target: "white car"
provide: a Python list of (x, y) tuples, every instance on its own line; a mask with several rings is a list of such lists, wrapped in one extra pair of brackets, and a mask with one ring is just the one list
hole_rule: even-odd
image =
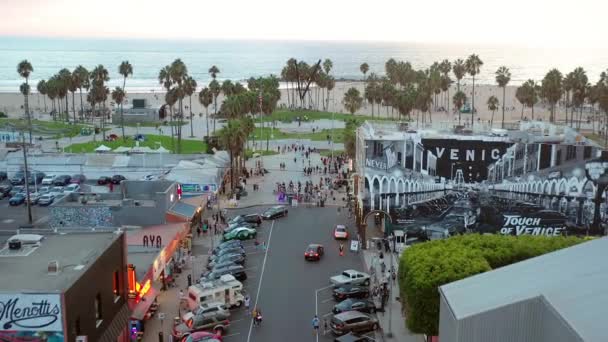
[(64, 193), (68, 193), (79, 192), (80, 190), (80, 186), (77, 184), (70, 184), (64, 188)]
[(44, 185), (53, 185), (54, 180), (56, 177), (56, 175), (52, 174), (48, 174), (50, 175), (46, 175), (42, 180), (41, 184)]
[(197, 315), (212, 314), (219, 313), (225, 316), (230, 316), (230, 312), (228, 308), (223, 303), (217, 302), (213, 302), (209, 303), (204, 303), (194, 310), (192, 312), (193, 315)]
[(63, 196), (64, 192), (64, 187), (58, 186), (54, 187), (53, 187), (49, 190), (49, 194), (53, 196), (54, 197)]
[(342, 225), (336, 225), (335, 229), (334, 230), (334, 238), (337, 239), (348, 239), (348, 232), (346, 226)]
[(331, 283), (337, 286), (342, 285), (347, 285), (354, 284), (368, 286), (370, 283), (370, 275), (356, 270), (346, 270), (342, 272), (342, 274), (331, 277), (330, 280)]

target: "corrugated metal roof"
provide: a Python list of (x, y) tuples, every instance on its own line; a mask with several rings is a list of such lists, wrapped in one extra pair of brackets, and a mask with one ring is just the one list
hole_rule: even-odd
[(441, 286), (440, 289), (457, 320), (527, 299), (542, 296), (585, 341), (599, 341), (606, 336), (606, 328), (603, 323), (608, 306), (608, 291), (606, 287), (608, 279), (608, 238), (601, 238), (491, 271)]
[(188, 218), (192, 218), (196, 211), (198, 207), (185, 203), (181, 202), (177, 202), (170, 210), (170, 211), (184, 217)]

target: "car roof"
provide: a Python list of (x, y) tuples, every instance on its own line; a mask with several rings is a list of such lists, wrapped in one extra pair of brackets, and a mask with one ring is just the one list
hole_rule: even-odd
[(347, 312), (340, 313), (334, 316), (335, 317), (341, 320), (352, 319), (350, 318), (361, 317), (369, 317), (369, 316), (365, 314), (358, 311), (345, 311)]
[(336, 225), (336, 228), (346, 228), (346, 226), (344, 225)]
[(307, 248), (310, 248), (323, 247), (321, 244), (309, 244)]

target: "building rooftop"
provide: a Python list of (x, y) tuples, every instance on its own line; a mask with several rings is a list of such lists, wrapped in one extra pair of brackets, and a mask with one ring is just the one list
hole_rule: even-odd
[(606, 330), (603, 320), (608, 306), (608, 292), (605, 287), (608, 282), (608, 265), (605, 261), (608, 257), (608, 238), (601, 238), (527, 260), (441, 286), (440, 290), (456, 319), (461, 319), (519, 302), (541, 297), (585, 341), (596, 341), (605, 340)]
[[(38, 248), (22, 247), (22, 250), (15, 252), (9, 250), (6, 243), (0, 251), (0, 269), (3, 275), (0, 279), (0, 291), (11, 292), (17, 291), (26, 292), (53, 292), (60, 293), (68, 289), (96, 260), (120, 235), (113, 232), (90, 232), (86, 233), (53, 234), (45, 235)], [(51, 275), (48, 270), (49, 261), (58, 261), (60, 273)]]
[(154, 261), (158, 256), (162, 248), (149, 247), (145, 247), (140, 245), (129, 245), (127, 251), (128, 251), (127, 262), (135, 266), (136, 279), (140, 280), (144, 277), (150, 268)]

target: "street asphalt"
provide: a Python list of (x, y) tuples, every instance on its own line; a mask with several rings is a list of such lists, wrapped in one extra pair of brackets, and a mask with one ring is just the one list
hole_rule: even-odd
[[(251, 308), (257, 306), (263, 312), (263, 324), (257, 328), (252, 325), (250, 316), (246, 314), (244, 308), (232, 311), (231, 326), (223, 340), (228, 342), (247, 341), (333, 341), (334, 336), (330, 333), (323, 335), (323, 319), (327, 317), (328, 325), (330, 318), (329, 313), (336, 302), (332, 299), (329, 278), (347, 269), (363, 270), (363, 262), (360, 255), (349, 251), (350, 243), (344, 240), (345, 256), (339, 256), (339, 243), (333, 237), (333, 227), (337, 224), (348, 224), (350, 237), (355, 234), (352, 219), (348, 219), (345, 211), (338, 212), (336, 208), (290, 208), (288, 217), (265, 222), (258, 231), (258, 242), (266, 241), (267, 250), (256, 249), (252, 240), (245, 242), (247, 257), (246, 264), (248, 279), (243, 282), (251, 298)], [(319, 243), (325, 246), (325, 254), (319, 262), (309, 262), (304, 260), (304, 249), (311, 243)], [(312, 321), (316, 312), (321, 320), (321, 328), (319, 338), (313, 333)], [(262, 212), (264, 207), (229, 211), (231, 216), (243, 213)]]

